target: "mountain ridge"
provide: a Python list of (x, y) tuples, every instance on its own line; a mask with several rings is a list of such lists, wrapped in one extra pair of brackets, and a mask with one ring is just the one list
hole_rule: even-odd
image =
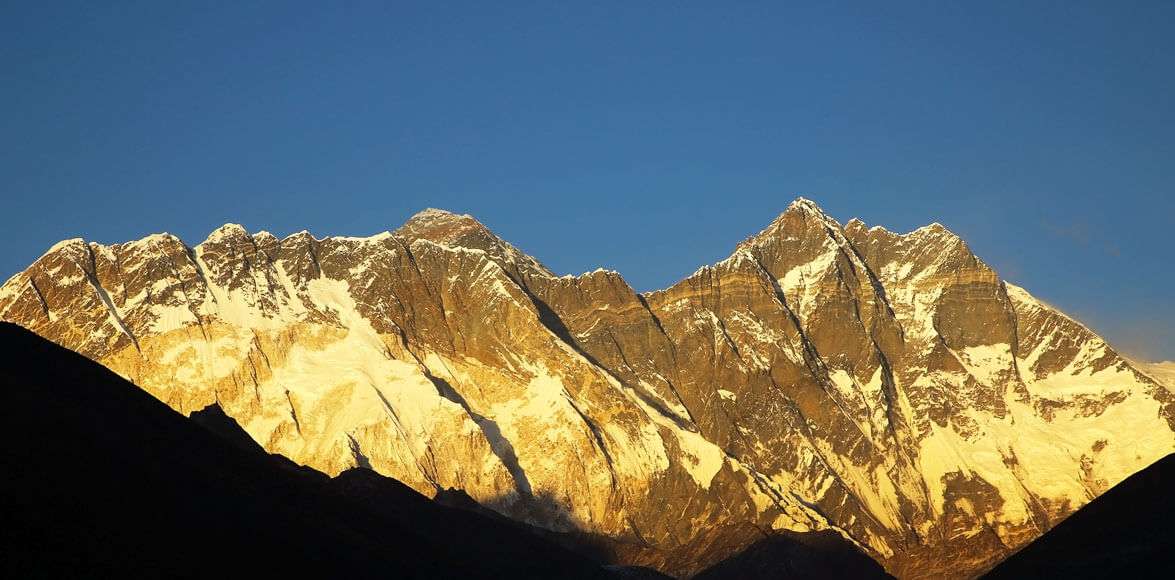
[[(215, 228), (200, 242), (192, 246), (193, 248), (210, 241), (219, 241), (226, 236), (225, 232), (248, 237), (269, 238), (281, 243), (300, 238), (308, 238), (318, 242), (327, 240), (378, 241), (403, 232), (411, 223), (438, 219), (465, 222), (521, 255), (531, 258), (552, 276), (562, 278), (578, 278), (603, 272), (623, 276), (623, 272), (601, 265), (577, 274), (572, 273), (556, 274), (551, 271), (536, 258), (527, 254), (495, 234), (490, 228), (471, 214), (439, 208), (428, 207), (416, 212), (394, 230), (385, 230), (365, 236), (331, 235), (319, 237), (304, 228), (280, 238), (267, 230), (259, 230), (251, 235), (242, 223), (227, 222)], [(54, 244), (38, 257), (34, 261), (71, 245), (94, 245), (105, 248), (147, 242), (159, 238), (183, 241), (180, 237), (167, 230), (148, 234), (133, 241), (110, 244), (88, 241), (82, 237), (66, 238)], [(881, 225), (869, 226), (859, 218), (853, 216), (844, 225), (847, 229), (852, 224), (859, 224), (863, 229), (888, 233), (903, 237), (912, 235), (922, 230), (942, 230), (955, 237), (959, 237), (941, 223), (935, 222), (904, 233), (894, 232)], [(834, 221), (813, 201), (804, 197), (799, 197), (772, 221), (772, 225), (793, 208), (802, 207), (819, 212), (824, 218)], [(641, 296), (664, 291), (693, 275), (688, 274), (663, 287), (637, 291)], [(735, 252), (720, 261), (724, 261), (734, 256), (739, 247), (770, 229), (770, 225), (757, 233), (737, 243)], [(713, 264), (702, 264), (693, 274), (702, 268), (715, 266)]]
[[(362, 461), (426, 494), (453, 486), (498, 511), (552, 529), (581, 529), (652, 547), (636, 560), (674, 574), (691, 574), (722, 558), (695, 544), (711, 526), (750, 524), (777, 531), (832, 530), (865, 549), (899, 577), (931, 576), (946, 569), (978, 573), (1175, 444), (1173, 396), (1085, 327), (1002, 279), (957, 236), (936, 223), (901, 235), (854, 219), (842, 226), (809, 200), (800, 199), (726, 257), (661, 290), (638, 293), (613, 271), (559, 277), (470, 217), (428, 209), (395, 230), (366, 238), (275, 236), (230, 227), (191, 248), (168, 234), (114, 246), (66, 242), (0, 287), (0, 319), (13, 320), (111, 367), (183, 413), (218, 402), (266, 448), (331, 474)], [(1123, 422), (1138, 426), (1138, 437), (1109, 428)], [(947, 569), (941, 561), (944, 549), (957, 556)]]

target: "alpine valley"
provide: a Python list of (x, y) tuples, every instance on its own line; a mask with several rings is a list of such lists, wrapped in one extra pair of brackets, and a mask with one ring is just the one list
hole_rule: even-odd
[(1175, 404), (1170, 375), (1129, 361), (1088, 328), (998, 276), (958, 237), (937, 223), (903, 235), (854, 220), (842, 225), (802, 197), (729, 256), (663, 290), (638, 294), (614, 271), (560, 277), (468, 216), (426, 209), (396, 230), (365, 238), (316, 237), (304, 231), (282, 239), (228, 223), (193, 247), (168, 233), (108, 246), (73, 238), (59, 243), (0, 288), (0, 316), (102, 364), (186, 416), (216, 404), (266, 450), (332, 476), (365, 466), (431, 497), (460, 490), (485, 507), (521, 522), (604, 544), (613, 563), (651, 567), (675, 576), (691, 576), (773, 537), (843, 537), (899, 578), (977, 577), (1122, 480), (1175, 450)]

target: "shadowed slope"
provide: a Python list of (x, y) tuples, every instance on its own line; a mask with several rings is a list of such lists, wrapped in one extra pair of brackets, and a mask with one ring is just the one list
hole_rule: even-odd
[(201, 413), (198, 420), (219, 432), (220, 437), (183, 417), (103, 367), (16, 326), (0, 323), (0, 366), (5, 397), (0, 414), (5, 463), (0, 483), (5, 521), (0, 536), (3, 576), (142, 577), (203, 577), (250, 574), (337, 577), (608, 577), (612, 575), (585, 559), (507, 524), (434, 503), (399, 483), (365, 470), (351, 470), (333, 480), (281, 458), (271, 457), (232, 434), (235, 425), (216, 420), (217, 409)]
[(1175, 455), (1169, 455), (1128, 478), (1075, 513), (1038, 539), (996, 567), (984, 578), (1110, 578), (1175, 577), (1175, 534), (1170, 530), (1175, 518), (1175, 500), (1171, 499), (1175, 485)]
[(786, 533), (761, 540), (740, 553), (711, 567), (694, 577), (694, 580), (750, 580), (820, 578), (872, 579), (891, 578), (881, 566), (832, 531), (804, 534)]

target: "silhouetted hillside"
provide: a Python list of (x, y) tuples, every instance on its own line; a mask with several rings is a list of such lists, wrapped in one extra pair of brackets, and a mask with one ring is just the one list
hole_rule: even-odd
[(0, 407), (0, 438), (4, 447), (0, 570), (5, 577), (206, 577), (248, 575), (310, 577), (568, 577), (591, 578), (615, 576), (591, 561), (509, 524), (432, 502), (403, 485), (367, 470), (352, 470), (332, 479), (260, 450), (218, 409), (208, 409), (191, 422), (102, 366), (16, 326), (0, 323), (0, 363), (4, 400)]
[(847, 542), (834, 531), (803, 534), (785, 533), (760, 540), (740, 553), (709, 568), (695, 576), (693, 580), (749, 580), (830, 578), (853, 579), (891, 578), (880, 565)]
[(1006, 578), (1168, 578), (1175, 577), (1175, 501), (1175, 455), (1169, 455), (1116, 485), (1038, 539), (993, 569), (985, 578), (991, 579)]
[[(456, 510), (474, 512), (474, 514), (456, 514), (458, 521), (477, 520), (477, 516), (492, 521), (495, 526), (515, 529), (514, 533), (507, 532), (502, 536), (507, 542), (516, 536), (524, 540), (521, 550), (531, 549), (536, 541), (530, 536), (535, 536), (578, 554), (592, 562), (603, 563), (615, 560), (611, 551), (601, 548), (610, 540), (584, 533), (558, 533), (511, 519), (480, 504), (461, 490), (441, 489), (432, 500), (432, 504), (439, 504), (451, 510), (444, 513), (452, 519)], [(363, 508), (401, 519), (436, 517), (436, 505), (400, 501), (399, 495), (406, 492), (414, 496), (419, 495), (400, 482), (366, 469), (351, 469), (328, 481), (329, 489), (361, 504)], [(230, 417), (216, 404), (190, 415), (190, 419), (240, 448), (253, 454), (270, 457), (271, 461), (285, 468), (320, 475), (312, 469), (298, 465), (281, 455), (269, 455)], [(666, 579), (670, 577), (646, 567), (608, 564), (603, 568), (623, 579), (646, 580)], [(502, 547), (494, 545), (494, 551), (500, 551)], [(483, 527), (489, 524), (479, 523)]]

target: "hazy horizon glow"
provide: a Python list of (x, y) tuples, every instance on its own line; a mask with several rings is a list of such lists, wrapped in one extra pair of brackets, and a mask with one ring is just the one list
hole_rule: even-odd
[(1101, 2), (999, 3), (947, 7), (934, 3), (827, 3), (812, 7), (675, 5), (671, 8), (465, 5), (446, 9), (359, 3), (341, 9), (308, 3), (261, 3), (243, 7), (141, 3), (3, 7), (1, 127), (8, 138), (0, 163), (6, 195), (0, 214), (0, 277), (7, 279), (64, 237), (116, 244), (166, 230), (194, 245), (225, 221), (282, 235), (306, 229), (318, 236), (372, 234), (394, 228), (425, 206), (469, 214), (561, 275), (606, 267), (620, 272), (638, 290), (660, 289), (729, 254), (738, 241), (758, 231), (802, 194), (843, 224), (853, 217), (903, 233), (937, 220), (955, 232), (1005, 278), (1088, 324), (1129, 355), (1150, 360), (1175, 359), (1175, 243), (1175, 41), (1167, 30), (1175, 5), (1159, 2), (1117, 6)]

